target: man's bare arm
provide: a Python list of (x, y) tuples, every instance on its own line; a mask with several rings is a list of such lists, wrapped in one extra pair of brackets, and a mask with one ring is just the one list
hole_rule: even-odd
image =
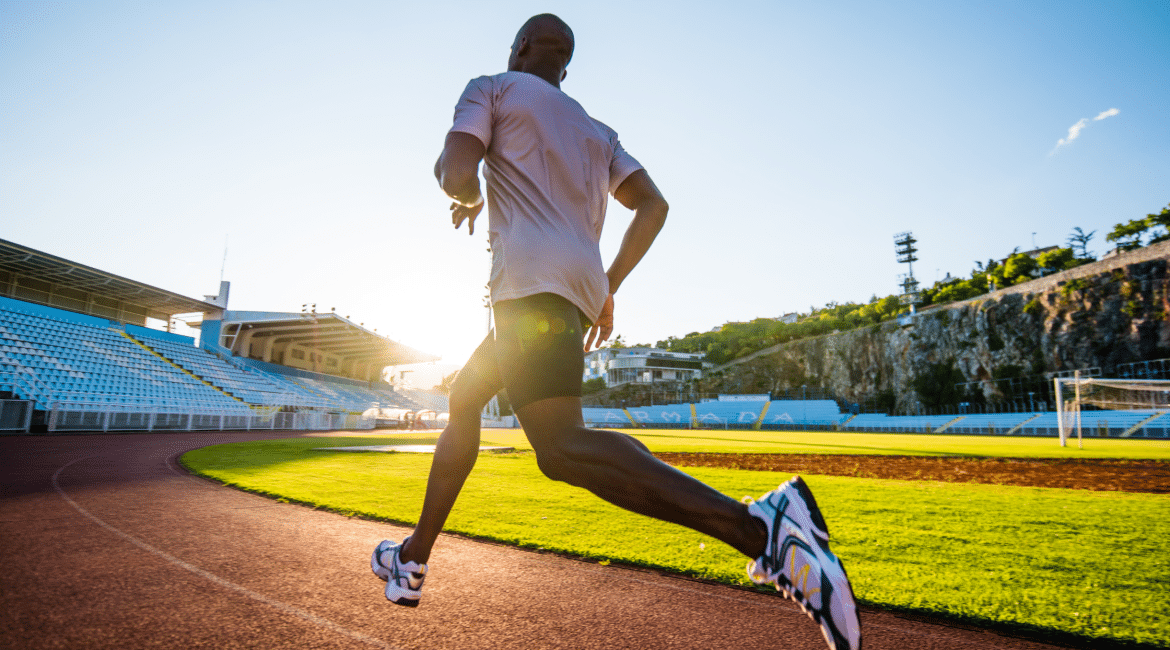
[(669, 207), (666, 201), (645, 170), (638, 170), (625, 179), (614, 193), (614, 197), (624, 206), (636, 212), (626, 232), (618, 252), (607, 273), (610, 294), (614, 294), (628, 275), (646, 254), (665, 222)]
[(474, 220), (483, 207), (483, 198), (480, 191), (479, 176), (479, 164), (486, 152), (482, 140), (468, 133), (452, 132), (447, 135), (444, 148), (439, 158), (436, 162), (434, 172), (441, 188), (454, 202), (451, 206), (453, 224), (457, 230), (464, 220), (468, 220), (469, 234), (474, 234)]
[(584, 347), (586, 351), (608, 339), (613, 329), (614, 294), (628, 275), (644, 256), (664, 224), (669, 207), (664, 198), (645, 170), (638, 170), (625, 179), (614, 193), (615, 198), (624, 206), (635, 211), (634, 217), (626, 232), (618, 252), (608, 271), (609, 293), (601, 311), (587, 335)]

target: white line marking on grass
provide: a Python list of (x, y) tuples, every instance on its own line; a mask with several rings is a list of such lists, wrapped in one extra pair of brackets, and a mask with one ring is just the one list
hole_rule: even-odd
[(63, 470), (78, 462), (96, 456), (90, 456), (73, 460), (56, 470), (51, 479), (52, 486), (64, 500), (81, 514), (104, 529), (120, 537), (143, 550), (163, 559), (168, 562), (226, 588), (285, 613), (295, 616), (313, 624), (363, 643), (389, 650), (402, 650), (398, 647), (361, 633), (353, 631), (322, 617), (251, 590), (227, 580), (175, 557), (137, 538), (114, 527), (92, 514), (69, 497), (59, 484), (59, 477)]

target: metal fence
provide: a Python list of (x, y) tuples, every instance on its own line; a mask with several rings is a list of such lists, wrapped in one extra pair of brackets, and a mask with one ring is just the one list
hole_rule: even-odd
[(375, 418), (363, 414), (316, 411), (282, 411), (262, 410), (254, 412), (146, 407), (111, 410), (108, 405), (71, 403), (67, 404), (54, 404), (47, 414), (47, 427), (49, 432), (76, 431), (148, 431), (245, 430), (314, 430), (374, 429)]

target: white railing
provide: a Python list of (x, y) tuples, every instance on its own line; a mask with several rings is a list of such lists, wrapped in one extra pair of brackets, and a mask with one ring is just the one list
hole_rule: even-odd
[(9, 362), (16, 366), (17, 372), (13, 377), (15, 385), (23, 389), (25, 397), (34, 401), (43, 403), (47, 403), (51, 397), (52, 391), (51, 387), (39, 380), (33, 372), (15, 359), (11, 359)]
[(256, 412), (246, 408), (229, 410), (174, 406), (134, 406), (126, 405), (112, 409), (109, 404), (89, 403), (54, 403), (48, 413), (47, 423), (49, 432), (70, 431), (109, 431), (113, 430), (164, 431), (225, 430), (312, 430), (373, 429), (375, 419), (360, 414), (313, 411), (294, 411)]

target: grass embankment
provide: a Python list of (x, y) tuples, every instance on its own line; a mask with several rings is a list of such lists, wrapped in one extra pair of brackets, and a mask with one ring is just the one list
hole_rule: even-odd
[[(1016, 625), (1039, 632), (1065, 632), (1085, 638), (1126, 640), (1170, 647), (1170, 612), (1166, 608), (1170, 573), (1165, 541), (1170, 535), (1170, 498), (1154, 495), (831, 477), (806, 475), (831, 526), (834, 548), (847, 564), (858, 598), (866, 603), (957, 617), (971, 622)], [(728, 546), (689, 530), (628, 513), (579, 490), (542, 477), (531, 453), (483, 454), (446, 526), (453, 532), (595, 559), (659, 568), (732, 584), (745, 584), (744, 559)], [(182, 460), (193, 471), (242, 488), (356, 515), (412, 524), (421, 506), (431, 456), (418, 454), (343, 453), (312, 450), (317, 447), (389, 443), (386, 436), (362, 438), (308, 438), (221, 445), (188, 452)], [(788, 478), (788, 474), (688, 467), (691, 474), (734, 497), (762, 494)], [(721, 444), (756, 448), (763, 441), (743, 442), (742, 432), (727, 432), (739, 439), (700, 443), (704, 451), (723, 451)], [(513, 445), (512, 433), (490, 432), (484, 443)], [(891, 447), (903, 452), (917, 436), (898, 436)], [(425, 443), (434, 439), (393, 437), (395, 444)], [(653, 435), (643, 438), (652, 448), (664, 443)], [(689, 434), (668, 445), (691, 444)]]

